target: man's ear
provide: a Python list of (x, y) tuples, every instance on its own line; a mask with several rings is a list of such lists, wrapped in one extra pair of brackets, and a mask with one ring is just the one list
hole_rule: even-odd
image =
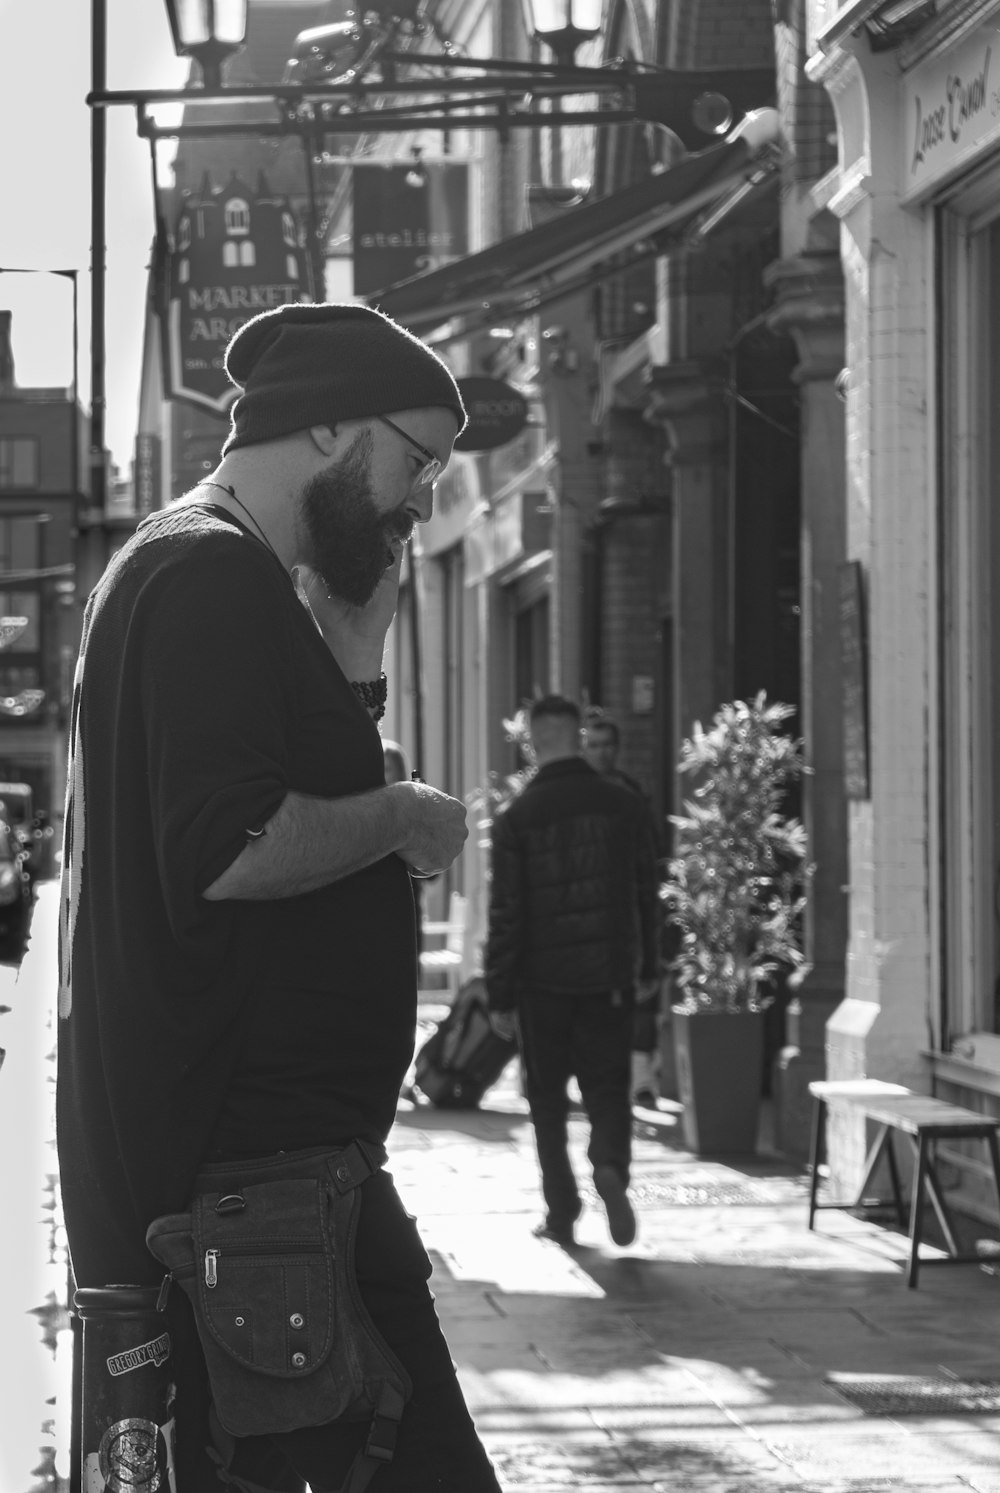
[(337, 441), (337, 425), (320, 425), (309, 428), (309, 433), (314, 443), (323, 454), (328, 457), (332, 455)]

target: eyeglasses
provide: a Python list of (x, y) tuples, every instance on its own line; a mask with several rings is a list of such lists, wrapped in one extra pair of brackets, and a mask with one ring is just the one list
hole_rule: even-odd
[(433, 485), (437, 480), (441, 472), (443, 463), (434, 453), (398, 426), (386, 416), (377, 414), (376, 418), (395, 432), (411, 445), (426, 459), (426, 463), (417, 475), (416, 482), (419, 486)]

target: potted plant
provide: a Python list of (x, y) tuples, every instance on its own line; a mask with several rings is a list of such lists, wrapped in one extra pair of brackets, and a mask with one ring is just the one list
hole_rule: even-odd
[(763, 1059), (763, 1012), (774, 996), (773, 978), (780, 973), (794, 986), (806, 973), (799, 932), (807, 879), (805, 830), (800, 821), (781, 812), (787, 789), (805, 771), (801, 743), (781, 729), (795, 710), (785, 703), (768, 703), (763, 691), (751, 702), (739, 700), (721, 707), (707, 732), (697, 722), (691, 737), (682, 743), (679, 770), (696, 781), (683, 815), (673, 816), (675, 843), (663, 894), (676, 942), (671, 968), (679, 999), (672, 1005), (679, 1094), (683, 1103), (686, 1144), (702, 1154), (753, 1151), (756, 1146)]

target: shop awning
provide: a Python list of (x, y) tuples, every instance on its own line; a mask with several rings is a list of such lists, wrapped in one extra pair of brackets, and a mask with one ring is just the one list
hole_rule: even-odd
[(596, 201), (568, 209), (555, 220), (502, 241), (478, 253), (370, 295), (367, 301), (421, 334), (457, 317), (473, 326), (528, 313), (594, 281), (699, 237), (698, 222), (706, 213), (731, 224), (734, 212), (745, 213), (748, 205), (776, 187), (778, 167), (775, 152), (753, 155), (744, 140), (735, 140), (689, 156), (668, 170)]

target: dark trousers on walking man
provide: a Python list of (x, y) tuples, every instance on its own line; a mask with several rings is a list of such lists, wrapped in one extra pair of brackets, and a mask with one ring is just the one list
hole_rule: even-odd
[(579, 1190), (568, 1152), (569, 1080), (575, 1075), (591, 1129), (587, 1155), (596, 1179), (611, 1170), (626, 1188), (630, 1178), (632, 1124), (629, 1096), (630, 1055), (633, 1006), (631, 992), (603, 992), (574, 995), (556, 992), (533, 991), (519, 1006), (519, 1021), (526, 1094), (534, 1127), (546, 1217), (546, 1233), (568, 1243), (581, 1210)]

